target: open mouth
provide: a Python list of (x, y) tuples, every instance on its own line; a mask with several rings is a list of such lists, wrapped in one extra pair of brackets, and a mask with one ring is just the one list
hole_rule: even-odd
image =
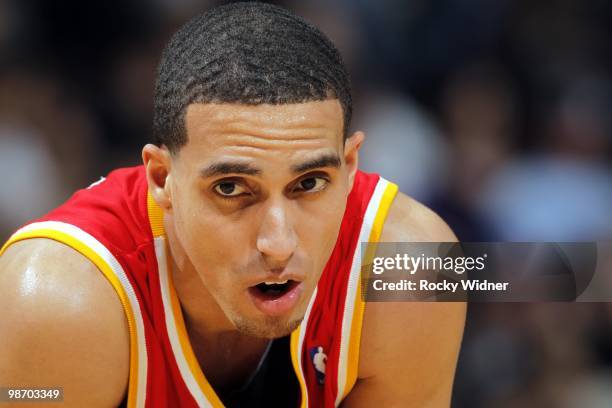
[(291, 280), (276, 282), (262, 282), (249, 288), (248, 292), (255, 306), (263, 313), (268, 315), (277, 316), (285, 314), (291, 311), (297, 304), (300, 298), (303, 288), (302, 282)]
[(291, 280), (287, 280), (283, 282), (263, 282), (255, 286), (256, 290), (257, 290), (264, 296), (271, 298), (276, 298), (281, 296), (288, 292), (297, 282)]

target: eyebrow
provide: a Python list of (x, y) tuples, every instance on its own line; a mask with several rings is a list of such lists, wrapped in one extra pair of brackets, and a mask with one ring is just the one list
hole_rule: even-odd
[[(256, 176), (261, 175), (262, 171), (258, 168), (246, 163), (227, 161), (213, 163), (200, 170), (201, 177), (206, 178), (229, 174), (240, 174)], [(339, 168), (341, 164), (340, 158), (335, 154), (325, 154), (325, 155), (291, 166), (291, 171), (294, 173), (300, 173), (319, 168), (330, 167)]]
[(205, 178), (222, 175), (229, 174), (261, 175), (261, 170), (249, 164), (235, 162), (231, 162), (221, 162), (213, 163), (208, 166), (204, 168), (200, 171), (200, 175)]
[(319, 168), (328, 167), (339, 168), (341, 165), (341, 161), (337, 154), (326, 154), (320, 157), (295, 165), (291, 166), (292, 173), (302, 173), (311, 170)]

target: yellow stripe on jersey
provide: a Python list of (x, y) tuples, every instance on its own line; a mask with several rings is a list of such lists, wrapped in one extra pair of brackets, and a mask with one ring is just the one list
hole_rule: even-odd
[[(173, 284), (171, 268), (170, 257), (166, 257), (168, 278), (167, 280), (172, 311), (175, 323), (175, 327), (183, 354), (187, 362), (190, 371), (207, 400), (215, 408), (225, 407), (204, 375), (202, 370), (193, 351), (185, 325), (178, 297)], [(166, 253), (168, 253), (167, 240), (166, 242)]]
[(307, 408), (307, 403), (308, 393), (306, 384), (304, 376), (302, 371), (301, 364), (301, 356), (300, 347), (301, 349), (300, 340), (300, 334), (302, 330), (302, 325), (301, 325), (291, 333), (290, 340), (290, 351), (293, 368), (298, 380), (300, 386), (301, 394), (301, 401), (300, 408)]
[(138, 341), (134, 313), (127, 295), (121, 283), (112, 267), (95, 251), (81, 241), (69, 234), (53, 229), (43, 228), (25, 231), (20, 233), (19, 231), (10, 238), (0, 250), (0, 256), (11, 244), (28, 239), (41, 238), (51, 239), (67, 245), (80, 253), (92, 262), (103, 274), (111, 284), (118, 295), (124, 310), (128, 324), (130, 340), (130, 362), (129, 375), (128, 396), (127, 407), (144, 406), (144, 395), (138, 400), (137, 390), (138, 382)]
[(292, 365), (300, 386), (301, 398), (300, 408), (307, 408), (309, 404), (309, 397), (302, 364), (302, 352), (304, 339), (309, 322), (310, 315), (315, 301), (317, 297), (318, 288), (316, 286), (310, 298), (302, 323), (290, 334), (290, 352)]
[[(155, 244), (155, 251), (164, 252), (156, 254), (158, 263), (165, 259), (165, 265), (159, 265), (158, 273), (167, 275), (160, 282), (167, 294), (174, 323), (172, 328), (172, 321), (166, 320), (168, 336), (177, 336), (180, 350), (172, 350), (176, 359), (184, 358), (192, 378), (196, 382), (206, 401), (201, 400), (202, 396), (192, 395), (201, 404), (209, 404), (214, 408), (223, 407), (221, 400), (206, 378), (191, 346), (181, 307), (172, 278), (172, 264), (163, 222), (164, 216), (163, 210), (158, 206), (150, 192), (147, 192), (147, 211), (153, 237), (160, 245)], [(190, 378), (182, 378), (186, 383), (191, 382)], [(198, 391), (189, 389), (189, 385), (185, 384), (192, 394)], [(166, 309), (166, 302), (162, 302)], [(161, 295), (164, 296), (164, 290)]]
[(150, 224), (152, 232), (154, 238), (165, 235), (165, 232), (163, 222), (163, 211), (157, 204), (154, 200), (150, 192), (147, 192), (147, 210)]
[[(358, 374), (359, 352), (364, 311), (365, 311), (365, 303), (362, 298), (362, 293), (361, 272), (358, 280), (356, 297), (355, 296), (349, 344), (346, 382), (342, 398), (343, 399), (347, 396), (354, 386), (356, 382)], [(388, 183), (384, 191), (377, 210), (370, 234), (362, 265), (366, 265), (370, 264), (376, 251), (377, 243), (380, 238), (385, 221), (392, 203), (398, 191), (398, 186), (392, 183)]]

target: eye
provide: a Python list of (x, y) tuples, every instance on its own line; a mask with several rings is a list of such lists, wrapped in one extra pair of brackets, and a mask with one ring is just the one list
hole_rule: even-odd
[(224, 197), (236, 197), (246, 193), (246, 189), (241, 186), (235, 182), (230, 181), (226, 181), (218, 184), (214, 187), (214, 191), (220, 195)]
[(325, 188), (329, 182), (326, 178), (320, 177), (307, 177), (298, 182), (296, 187), (298, 191), (313, 192), (319, 191)]

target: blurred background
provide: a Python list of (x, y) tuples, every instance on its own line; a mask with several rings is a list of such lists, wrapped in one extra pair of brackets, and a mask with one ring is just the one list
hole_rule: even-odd
[[(318, 25), (341, 49), (353, 78), (355, 107), (353, 128), (365, 130), (368, 136), (361, 159), (364, 170), (377, 172), (399, 184), (401, 189), (435, 209), (463, 241), (552, 241), (611, 240), (612, 232), (612, 47), (612, 2), (601, 0), (331, 0), (277, 1)], [(194, 15), (222, 2), (187, 0), (28, 1), (0, 0), (0, 173), (3, 177), (0, 198), (0, 240), (4, 241), (20, 224), (43, 214), (115, 167), (139, 164), (141, 146), (149, 140), (156, 66), (162, 49), (172, 32)], [(612, 407), (612, 304), (541, 304), (471, 304), (453, 397), (453, 407)]]

